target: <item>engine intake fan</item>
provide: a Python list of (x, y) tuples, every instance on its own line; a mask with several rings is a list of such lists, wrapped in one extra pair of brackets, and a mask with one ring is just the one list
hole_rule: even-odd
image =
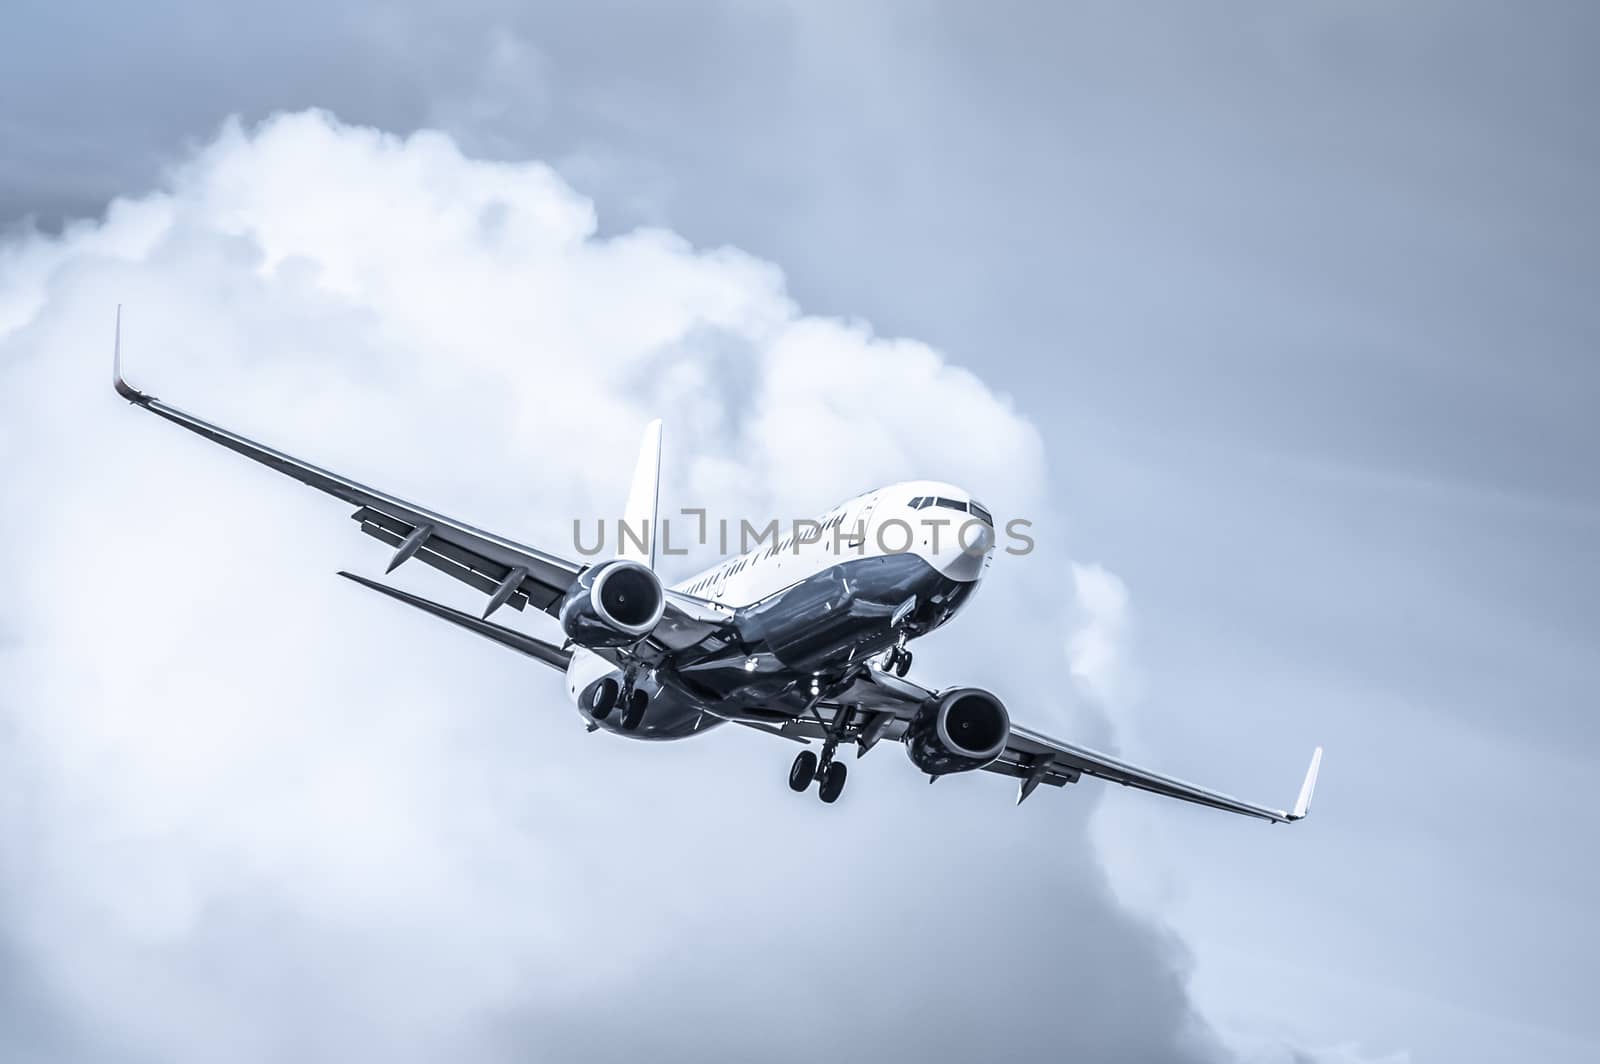
[(580, 645), (590, 647), (615, 647), (629, 645), (648, 635), (660, 621), (665, 607), (665, 595), (659, 579), (649, 567), (638, 561), (617, 559), (584, 571), (577, 579), (561, 604), (559, 619), (567, 636)]
[(921, 771), (933, 776), (981, 768), (994, 760), (1004, 751), (1009, 735), (1009, 715), (1000, 700), (988, 692), (975, 688), (955, 688), (941, 693), (923, 704), (908, 726), (904, 739), (908, 755)]

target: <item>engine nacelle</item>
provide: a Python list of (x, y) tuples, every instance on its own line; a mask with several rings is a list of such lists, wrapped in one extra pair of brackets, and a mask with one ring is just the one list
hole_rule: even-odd
[(904, 737), (904, 743), (909, 757), (922, 772), (935, 775), (978, 769), (992, 762), (1004, 751), (1009, 735), (1009, 716), (1004, 706), (994, 695), (976, 688), (954, 688), (926, 701), (911, 720)]
[(650, 633), (663, 616), (666, 598), (660, 580), (650, 568), (637, 561), (618, 559), (585, 570), (574, 583), (562, 603), (558, 615), (564, 631), (577, 644), (587, 647), (618, 647), (634, 643)]

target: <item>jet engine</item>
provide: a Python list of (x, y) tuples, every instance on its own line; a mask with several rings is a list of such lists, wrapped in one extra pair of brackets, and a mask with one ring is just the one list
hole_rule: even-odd
[(953, 688), (927, 700), (913, 717), (905, 733), (904, 742), (909, 757), (920, 770), (933, 776), (981, 768), (997, 758), (1004, 751), (1009, 735), (1009, 716), (1004, 706), (994, 695), (976, 688)]
[(558, 616), (566, 635), (579, 645), (589, 647), (618, 647), (635, 643), (652, 631), (663, 615), (666, 600), (660, 580), (650, 568), (637, 561), (617, 559), (581, 572), (563, 601)]

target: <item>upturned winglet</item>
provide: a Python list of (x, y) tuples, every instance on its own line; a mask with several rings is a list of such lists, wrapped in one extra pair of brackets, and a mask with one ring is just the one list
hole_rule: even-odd
[(119, 303), (117, 307), (113, 362), (114, 378), (114, 386), (117, 393), (132, 403), (143, 405), (147, 405), (155, 398), (134, 388), (125, 381), (122, 375), (120, 347), (120, 335), (121, 307)]
[(1292, 813), (1286, 818), (1293, 821), (1302, 819), (1308, 814), (1316, 784), (1323, 752), (1323, 748), (1319, 746), (1314, 751)]

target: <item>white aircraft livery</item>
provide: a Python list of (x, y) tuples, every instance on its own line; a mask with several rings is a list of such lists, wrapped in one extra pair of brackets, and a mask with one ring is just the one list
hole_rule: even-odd
[[(590, 728), (648, 740), (682, 740), (730, 722), (804, 745), (790, 766), (789, 785), (799, 793), (815, 784), (822, 802), (835, 803), (844, 789), (848, 764), (837, 756), (841, 746), (854, 745), (857, 759), (884, 741), (901, 743), (912, 764), (933, 782), (945, 774), (978, 770), (1015, 778), (1019, 804), (1042, 784), (1060, 788), (1087, 775), (1213, 808), (1273, 822), (1296, 822), (1308, 812), (1323, 750), (1315, 749), (1297, 798), (1289, 811), (1255, 805), (1014, 724), (1002, 700), (979, 687), (927, 688), (905, 679), (913, 659), (909, 643), (951, 620), (974, 593), (995, 553), (996, 535), (991, 515), (971, 494), (950, 484), (921, 481), (893, 484), (846, 501), (798, 533), (730, 559), (669, 589), (655, 573), (655, 536), (661, 444), (660, 421), (647, 428), (624, 514), (624, 525), (648, 531), (632, 541), (621, 536), (617, 556), (588, 565), (518, 543), (334, 474), (195, 417), (131, 386), (121, 376), (120, 307), (113, 363), (115, 390), (132, 404), (345, 502), (362, 531), (393, 548), (388, 571), (414, 558), (484, 593), (488, 603), (477, 616), (346, 571), (339, 575), (501, 644), (565, 674), (567, 691)], [(531, 608), (557, 619), (566, 637), (559, 646), (488, 619), (503, 607)]]

